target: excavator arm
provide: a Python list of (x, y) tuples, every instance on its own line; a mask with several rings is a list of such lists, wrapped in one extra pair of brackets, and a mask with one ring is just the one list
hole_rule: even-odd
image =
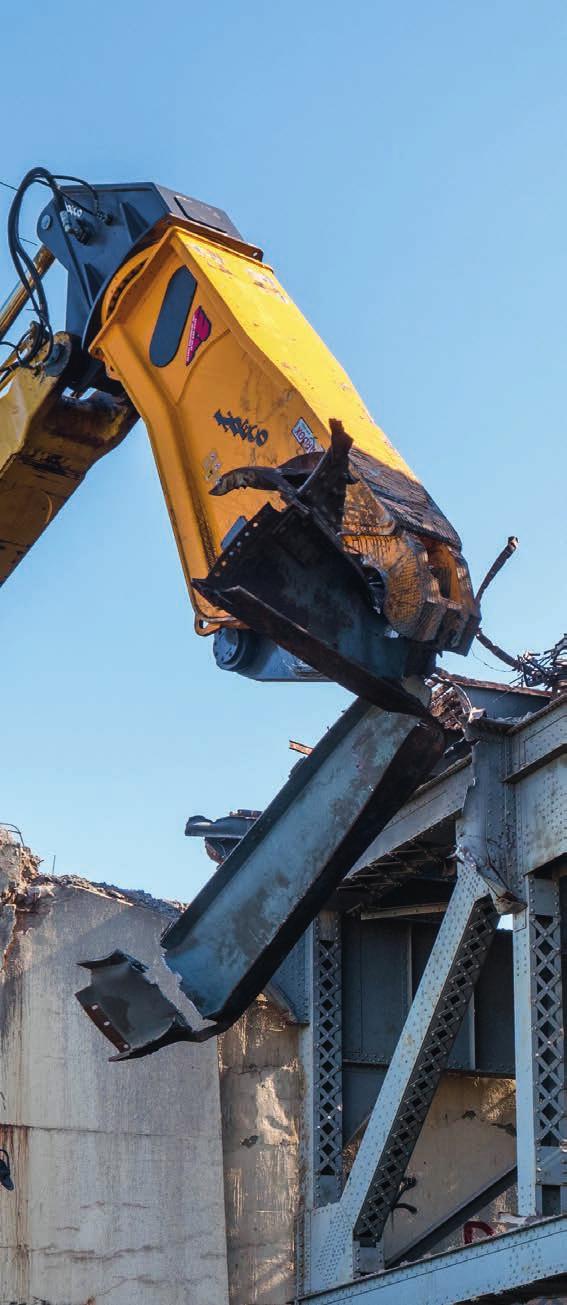
[[(89, 187), (86, 182), (63, 185), (41, 168), (28, 177), (49, 183), (53, 194), (37, 222), (42, 244), (37, 279), (54, 258), (66, 268), (68, 279), (66, 332), (50, 339), (28, 359), (23, 347), (0, 387), (0, 581), (5, 580), (94, 462), (117, 444), (140, 415), (148, 430), (200, 635), (212, 634), (218, 665), (258, 678), (331, 678), (382, 707), (408, 708), (407, 677), (427, 675), (439, 650), (467, 651), (478, 626), (478, 614), (456, 532), (368, 412), (349, 379), (276, 278), (257, 247), (245, 242), (224, 212), (151, 184)], [(0, 335), (11, 323), (15, 304), (0, 313)], [(23, 290), (34, 285), (26, 265)]]
[[(143, 1055), (179, 1038), (203, 1039), (229, 1026), (261, 990), (353, 863), (439, 760), (444, 748), (444, 732), (428, 712), (425, 679), (441, 649), (467, 652), (480, 619), (458, 536), (429, 494), (371, 417), (348, 377), (292, 301), (257, 247), (246, 243), (224, 212), (150, 183), (97, 186), (34, 169), (17, 188), (7, 234), (21, 284), (0, 311), (0, 336), (4, 336), (29, 297), (38, 320), (0, 366), (0, 583), (8, 577), (96, 461), (116, 446), (140, 416), (149, 434), (200, 635), (211, 635), (218, 666), (260, 679), (332, 678), (359, 697), (315, 748), (162, 941), (166, 959), (201, 1018), (192, 1025), (144, 976), (144, 966), (118, 949), (109, 957), (86, 963), (93, 980), (77, 997), (122, 1056)], [(51, 193), (37, 224), (42, 247), (32, 263), (19, 236), (19, 211), (28, 187), (39, 180)], [(53, 333), (42, 278), (53, 259), (67, 269), (66, 330)]]
[(78, 399), (67, 393), (74, 351), (71, 337), (62, 332), (55, 336), (49, 367), (34, 369), (17, 367), (0, 396), (0, 585), (5, 581), (80, 483), (95, 462), (118, 445), (136, 421), (138, 414), (126, 397), (116, 397), (96, 390), (88, 398)]

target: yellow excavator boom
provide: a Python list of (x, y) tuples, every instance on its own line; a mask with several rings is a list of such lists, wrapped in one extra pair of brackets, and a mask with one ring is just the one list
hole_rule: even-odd
[[(35, 169), (16, 194), (16, 211), (30, 177), (50, 186), (53, 197), (40, 216), (38, 231), (46, 243), (33, 264), (25, 255), (11, 214), (10, 246), (23, 283), (0, 322), (5, 325), (28, 292), (39, 314), (38, 326), (0, 370), (0, 583), (8, 576), (96, 460), (120, 442), (139, 414), (147, 426), (195, 614), (198, 633), (215, 634), (218, 663), (259, 677), (259, 646), (283, 648), (299, 665), (340, 682), (381, 705), (394, 700), (390, 686), (413, 674), (425, 675), (440, 649), (467, 651), (480, 619), (457, 533), (371, 416), (348, 376), (290, 298), (257, 248), (246, 243), (223, 212), (152, 185), (62, 187), (45, 169)], [(66, 332), (53, 337), (40, 276), (55, 257), (69, 273)]]
[[(146, 966), (122, 951), (85, 963), (93, 978), (77, 999), (123, 1057), (139, 1057), (180, 1039), (202, 1040), (228, 1028), (263, 988), (353, 864), (439, 762), (445, 747), (445, 731), (429, 712), (428, 674), (440, 649), (467, 650), (478, 626), (478, 612), (458, 536), (412, 471), (373, 420), (348, 377), (292, 301), (257, 248), (246, 243), (222, 211), (152, 184), (94, 186), (37, 169), (25, 176), (11, 204), (7, 237), (22, 287), (9, 303), (0, 333), (29, 294), (37, 318), (34, 326), (0, 367), (0, 582), (11, 572), (96, 460), (117, 443), (140, 415), (148, 430), (200, 633), (211, 633), (218, 665), (258, 679), (331, 678), (358, 695), (213, 877), (162, 939), (166, 961), (201, 1016), (196, 1028), (143, 976)], [(19, 209), (29, 186), (40, 180), (52, 196), (40, 215), (37, 232), (48, 249), (32, 263), (19, 236)], [(68, 270), (66, 331), (54, 336), (41, 276), (50, 254)]]
[(280, 506), (280, 498), (255, 485), (220, 496), (210, 494), (218, 479), (240, 467), (279, 468), (300, 456), (320, 455), (331, 447), (330, 418), (339, 418), (353, 442), (349, 460), (354, 482), (347, 488), (341, 536), (344, 547), (375, 565), (385, 581), (384, 612), (393, 629), (415, 639), (459, 646), (476, 611), (458, 536), (370, 414), (348, 376), (284, 290), (270, 267), (246, 253), (172, 223), (158, 244), (126, 263), (111, 281), (102, 304), (101, 327), (90, 348), (110, 376), (121, 383), (148, 429), (189, 589), (201, 630), (227, 619), (195, 590), (193, 578), (205, 576), (217, 561), (233, 528), (252, 518), (266, 501)]

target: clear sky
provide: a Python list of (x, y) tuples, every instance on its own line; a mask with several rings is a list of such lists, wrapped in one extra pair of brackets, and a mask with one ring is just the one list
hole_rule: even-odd
[[(351, 375), (372, 412), (459, 529), (476, 584), (511, 532), (522, 546), (485, 600), (484, 627), (511, 650), (547, 648), (564, 630), (567, 233), (567, 8), (564, 0), (360, 0), (347, 6), (334, 0), (239, 1), (155, 6), (147, 0), (100, 0), (94, 8), (27, 0), (2, 12), (2, 179), (15, 184), (33, 164), (99, 181), (154, 180), (223, 206), (249, 240), (261, 244), (284, 284)], [(2, 680), (0, 820), (18, 824), (27, 842), (61, 873), (77, 873), (188, 900), (213, 868), (200, 844), (183, 838), (188, 814), (220, 815), (239, 805), (262, 808), (288, 776), (290, 736), (313, 744), (349, 698), (337, 686), (261, 686), (216, 670), (209, 643), (193, 636), (191, 610), (144, 429), (140, 423), (121, 448), (99, 465), (4, 588), (0, 605)], [(465, 674), (496, 678), (479, 646), (458, 668)], [(62, 278), (54, 271), (48, 279), (54, 319), (63, 326)], [(4, 240), (0, 255), (0, 277), (7, 292), (14, 280)], [(0, 189), (0, 217), (4, 224), (11, 194)], [(26, 233), (34, 236), (33, 204)]]

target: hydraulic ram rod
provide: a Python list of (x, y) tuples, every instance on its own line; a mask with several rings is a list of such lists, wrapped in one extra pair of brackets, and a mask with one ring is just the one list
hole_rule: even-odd
[[(29, 297), (29, 293), (21, 282), (18, 282), (0, 307), (0, 340), (11, 327), (25, 305)], [(45, 246), (41, 246), (32, 261), (39, 275), (42, 279), (54, 261), (54, 255)]]

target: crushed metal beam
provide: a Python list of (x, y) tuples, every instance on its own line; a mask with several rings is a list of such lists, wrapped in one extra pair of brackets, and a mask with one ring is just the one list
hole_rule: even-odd
[(151, 1054), (172, 1043), (184, 1040), (195, 1040), (195, 1034), (180, 1011), (162, 994), (157, 984), (150, 982), (145, 976), (148, 966), (120, 950), (116, 950), (108, 956), (99, 960), (79, 962), (92, 974), (91, 985), (76, 993), (76, 997), (88, 1016), (120, 1053), (111, 1060), (131, 1059)]
[(419, 722), (410, 716), (389, 714), (358, 699), (297, 768), (279, 794), (183, 914), (166, 932), (162, 940), (167, 966), (181, 977), (181, 987), (204, 1019), (216, 1021), (209, 1032), (220, 1032), (239, 1017), (261, 990), (362, 851), (442, 756), (445, 736), (434, 720)]

